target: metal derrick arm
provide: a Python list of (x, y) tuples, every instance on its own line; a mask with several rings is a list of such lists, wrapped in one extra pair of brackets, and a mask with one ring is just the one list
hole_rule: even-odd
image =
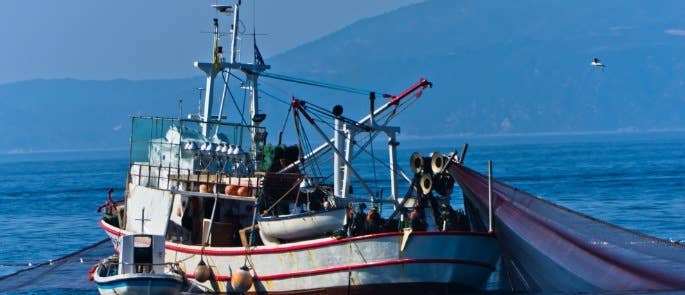
[[(328, 142), (327, 137), (325, 134), (315, 122), (311, 116), (308, 113), (304, 107), (304, 101), (293, 98), (292, 102), (293, 112), (302, 114), (322, 138), (327, 141), (324, 143), (344, 162), (346, 166), (368, 194), (373, 199), (374, 195), (371, 189), (352, 166), (344, 157), (340, 151), (329, 141)], [(301, 161), (305, 159), (301, 159)]]
[[(373, 111), (373, 116), (378, 116), (394, 106), (397, 106), (402, 100), (418, 90), (428, 87), (432, 87), (432, 82), (430, 82), (424, 78), (420, 78), (419, 81), (410, 86), (399, 94), (394, 96), (390, 95), (383, 95), (384, 98), (388, 98), (391, 100)], [(306, 159), (315, 157), (321, 153), (325, 152), (332, 147), (328, 144), (333, 142), (334, 138), (325, 138), (326, 142), (322, 144), (303, 157)], [(300, 160), (298, 160), (278, 171), (280, 173), (286, 172), (300, 164)], [(372, 115), (370, 114), (358, 121), (359, 124), (363, 124), (368, 123), (371, 119)]]

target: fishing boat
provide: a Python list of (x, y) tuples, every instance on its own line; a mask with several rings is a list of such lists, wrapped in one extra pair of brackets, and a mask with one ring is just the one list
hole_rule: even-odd
[[(417, 166), (408, 176), (397, 162), (397, 138), (400, 128), (389, 124), (432, 84), (424, 78), (395, 95), (319, 82), (272, 73), (260, 53), (253, 33), (253, 61), (241, 62), (237, 57), (237, 41), (250, 39), (240, 35), (240, 3), (213, 6), (219, 14), (230, 18), (230, 52), (225, 56), (221, 44), (219, 19), (213, 19), (212, 61), (194, 63), (206, 76), (203, 111), (185, 118), (133, 117), (130, 159), (125, 195), (125, 206), (105, 210), (117, 213), (99, 222), (118, 252), (126, 237), (144, 232), (165, 237), (165, 263), (177, 264), (188, 280), (190, 292), (244, 292), (251, 293), (308, 292), (395, 291), (410, 292), (466, 290), (483, 290), (499, 258), (499, 248), (495, 235), (486, 231), (475, 231), (449, 206), (452, 183), (442, 167), (434, 174), (429, 167)], [(340, 105), (327, 108), (293, 97), (283, 106), (295, 128), (296, 145), (288, 146), (281, 143), (281, 132), (277, 145), (266, 145), (268, 131), (261, 126), (266, 117), (260, 110), (261, 77), (361, 94), (369, 98), (369, 114), (359, 120), (348, 118)], [(355, 167), (354, 160), (367, 150), (378, 136), (387, 138), (387, 162), (372, 155), (372, 163), (383, 162), (389, 181), (389, 195), (371, 187)], [(249, 110), (244, 118), (240, 109), (234, 110), (234, 123), (222, 113), (232, 83), (239, 83), (249, 101)], [(224, 89), (217, 107), (214, 96), (216, 81)], [(399, 192), (399, 181), (407, 181), (407, 192), (401, 197)], [(328, 157), (333, 162), (329, 172), (321, 168)], [(320, 138), (321, 146), (312, 146), (311, 133)], [(376, 109), (376, 94), (386, 101)], [(434, 177), (439, 180), (435, 186), (424, 179)], [(133, 213), (142, 210), (148, 215), (138, 218)], [(319, 124), (332, 127), (328, 133)]]
[(184, 288), (185, 279), (181, 272), (172, 264), (164, 263), (164, 251), (165, 237), (160, 235), (138, 234), (132, 234), (121, 237), (121, 244), (119, 253), (111, 256), (99, 262), (92, 271), (92, 279), (97, 285), (99, 293), (103, 295), (126, 295), (147, 294), (168, 295), (179, 294)]

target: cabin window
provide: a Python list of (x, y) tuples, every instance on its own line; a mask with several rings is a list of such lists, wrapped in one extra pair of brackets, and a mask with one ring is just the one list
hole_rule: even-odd
[(136, 272), (141, 273), (148, 273), (152, 271), (153, 255), (153, 247), (152, 238), (149, 236), (141, 236), (139, 237), (135, 237), (134, 241), (133, 262), (135, 266)]

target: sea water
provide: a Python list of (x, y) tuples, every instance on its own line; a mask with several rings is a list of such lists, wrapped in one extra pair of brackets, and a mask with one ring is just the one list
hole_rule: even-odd
[[(398, 164), (407, 172), (409, 155), (416, 150), (427, 156), (432, 151), (449, 152), (460, 149), (465, 141), (470, 143), (465, 160), (467, 166), (482, 172), (487, 170), (487, 160), (493, 160), (494, 177), (538, 196), (583, 213), (621, 226), (661, 238), (677, 241), (685, 240), (685, 158), (685, 133), (642, 133), (638, 134), (622, 134), (486, 137), (403, 141), (398, 150)], [(106, 237), (97, 224), (100, 216), (95, 209), (105, 201), (107, 189), (114, 188), (114, 199), (122, 198), (128, 163), (128, 153), (124, 151), (76, 152), (0, 155), (0, 276), (28, 267), (29, 263), (35, 264), (57, 258), (92, 244)], [(373, 166), (366, 155), (354, 164), (373, 189), (389, 191), (387, 181), (371, 181), (387, 177), (387, 168), (381, 165)], [(375, 144), (374, 157), (387, 159), (387, 151), (381, 142)], [(452, 198), (453, 207), (462, 207), (460, 191), (456, 188)], [(407, 184), (400, 186), (400, 196), (406, 192)], [(97, 293), (93, 284), (93, 294)]]

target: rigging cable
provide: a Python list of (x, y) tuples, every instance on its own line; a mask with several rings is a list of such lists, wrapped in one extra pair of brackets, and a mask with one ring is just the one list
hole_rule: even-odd
[[(281, 74), (271, 73), (264, 72), (259, 75), (269, 78), (290, 82), (300, 84), (325, 88), (356, 94), (367, 95), (372, 92), (383, 93), (383, 92), (356, 88), (347, 86), (323, 82), (316, 81), (302, 78), (293, 77)], [(386, 96), (386, 94), (383, 95)]]
[[(241, 121), (244, 125), (248, 125), (245, 119), (243, 111), (240, 110), (238, 106), (237, 102), (228, 84), (228, 80), (226, 76), (225, 75), (226, 71), (222, 71), (222, 76), (224, 83), (224, 97), (226, 92), (228, 92), (236, 109), (236, 111), (238, 111), (240, 115)], [(221, 111), (219, 114), (219, 119), (221, 119)], [(230, 74), (230, 70), (228, 73)]]
[[(281, 103), (286, 105), (290, 105), (291, 104), (284, 99), (278, 97), (260, 88), (258, 91), (263, 94)], [(245, 81), (238, 76), (233, 73), (231, 73), (231, 77), (232, 76), (242, 83), (245, 84)], [(244, 96), (243, 105), (243, 111), (244, 113), (245, 105), (245, 98)]]
[(284, 120), (283, 125), (279, 133), (278, 142), (278, 146), (280, 146), (282, 142), (282, 135), (284, 134), (290, 114), (292, 108), (292, 104), (288, 109), (286, 116)]

